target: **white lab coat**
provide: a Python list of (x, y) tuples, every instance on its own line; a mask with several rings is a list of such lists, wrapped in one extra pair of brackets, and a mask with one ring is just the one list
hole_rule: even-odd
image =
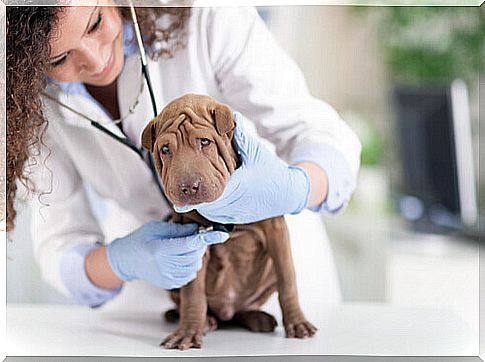
[[(333, 146), (343, 154), (356, 175), (359, 165), (360, 143), (354, 134), (330, 106), (309, 94), (302, 72), (275, 42), (254, 8), (193, 8), (189, 24), (188, 46), (169, 60), (149, 61), (149, 69), (159, 110), (171, 100), (186, 93), (208, 94), (238, 111), (254, 123), (259, 135), (273, 143), (279, 156), (290, 163), (300, 148), (316, 143), (324, 143)], [(32, 236), (34, 243), (34, 254), (45, 280), (67, 295), (59, 274), (59, 262), (65, 250), (81, 243), (101, 241), (110, 242), (112, 237), (123, 235), (149, 220), (161, 218), (170, 211), (158, 191), (148, 167), (135, 153), (93, 127), (85, 120), (45, 98), (45, 115), (50, 122), (44, 138), (47, 148), (41, 148), (41, 160), (33, 167), (35, 184), (39, 192), (49, 192), (33, 202)], [(328, 301), (338, 301), (340, 293), (331, 253), (319, 215), (305, 210), (300, 220), (321, 230), (309, 235), (308, 227), (293, 226), (294, 239), (303, 237), (308, 240), (292, 241), (305, 265), (312, 265), (309, 273), (301, 272), (300, 288), (311, 279), (308, 289), (320, 285)], [(118, 81), (118, 94), (121, 117), (128, 115), (128, 107), (134, 105), (142, 79), (139, 56), (131, 56), (126, 59), (124, 68)], [(62, 93), (55, 85), (48, 85), (48, 92), (62, 102), (96, 120), (120, 136), (124, 136), (100, 107), (82, 95)], [(123, 128), (127, 137), (139, 144), (142, 130), (152, 117), (152, 110), (146, 85), (134, 112), (123, 121)], [(94, 215), (89, 202), (86, 187), (93, 190), (113, 206), (103, 220), (111, 220), (108, 228), (104, 230)], [(138, 300), (139, 288), (151, 290), (153, 295), (161, 296), (160, 291), (141, 282), (127, 283), (121, 294), (126, 296), (124, 300)]]

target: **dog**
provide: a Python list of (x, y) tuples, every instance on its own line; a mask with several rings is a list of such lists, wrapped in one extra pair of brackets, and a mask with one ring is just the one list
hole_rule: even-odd
[[(178, 329), (162, 341), (161, 346), (183, 350), (190, 348), (200, 348), (205, 331), (217, 329), (218, 323), (231, 322), (256, 332), (273, 332), (277, 324), (273, 316), (258, 309), (278, 290), (286, 336), (292, 338), (312, 337), (317, 330), (305, 317), (299, 305), (294, 267), (290, 249), (289, 234), (284, 218), (281, 216), (250, 224), (236, 225), (228, 240), (224, 243), (210, 246), (206, 252), (202, 267), (194, 280), (180, 289), (171, 291), (171, 296), (177, 306), (177, 310), (167, 312), (166, 317), (170, 319), (180, 316)], [(238, 166), (238, 159), (233, 142), (233, 134), (236, 126), (232, 110), (227, 106), (206, 95), (187, 94), (170, 102), (156, 118), (149, 122), (142, 132), (142, 145), (153, 154), (155, 165), (167, 197), (175, 205), (195, 204), (214, 201), (222, 194), (230, 176)], [(210, 222), (193, 210), (188, 213), (178, 214), (173, 211), (172, 220), (178, 223), (197, 223), (202, 226), (211, 226)]]

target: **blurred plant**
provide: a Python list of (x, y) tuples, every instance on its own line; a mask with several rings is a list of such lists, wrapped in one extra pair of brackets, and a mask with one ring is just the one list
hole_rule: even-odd
[(448, 82), (459, 77), (466, 80), (476, 80), (479, 70), (483, 68), (484, 45), (485, 39), (485, 9), (481, 7), (389, 7), (373, 8), (378, 12), (379, 35), (383, 48), (385, 60), (395, 81), (403, 81), (416, 83), (425, 81), (438, 82)]
[(356, 133), (362, 145), (361, 158), (361, 164), (364, 166), (376, 166), (381, 164), (384, 148), (383, 142), (378, 130), (374, 125), (374, 122), (371, 122), (365, 119), (359, 114), (352, 112), (347, 112), (343, 117), (349, 125)]

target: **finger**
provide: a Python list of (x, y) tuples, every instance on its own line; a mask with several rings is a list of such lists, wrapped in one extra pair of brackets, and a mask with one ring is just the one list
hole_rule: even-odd
[(198, 272), (201, 269), (202, 265), (202, 260), (204, 260), (200, 257), (199, 259), (193, 260), (191, 264), (186, 265), (173, 268), (171, 273), (174, 278), (189, 278), (194, 272)]
[(208, 205), (211, 203), (198, 203), (200, 204), (187, 205), (179, 206), (175, 205), (173, 206), (175, 211), (179, 213), (186, 213), (195, 210), (199, 210), (199, 208), (206, 206), (204, 205)]
[(218, 231), (212, 231), (205, 233), (201, 234), (197, 234), (185, 237), (164, 240), (164, 249), (168, 251), (173, 255), (186, 255), (193, 251), (198, 251), (203, 254), (207, 246), (210, 245), (224, 242), (229, 238), (229, 234), (224, 232)]
[[(212, 210), (208, 210), (202, 209), (198, 212), (207, 219), (213, 222), (224, 224), (234, 224), (238, 223), (238, 219), (237, 221), (232, 215), (228, 214), (223, 215), (219, 213), (221, 210), (217, 210), (217, 214)], [(223, 212), (225, 210), (223, 209), (222, 209)]]
[(212, 231), (205, 233), (197, 234), (179, 239), (181, 240), (186, 239), (182, 243), (185, 247), (183, 251), (176, 254), (186, 254), (191, 251), (198, 251), (202, 256), (205, 251), (208, 245), (210, 245), (224, 242), (229, 238), (229, 234), (221, 231)]
[(202, 255), (204, 254), (205, 250), (206, 249), (200, 250), (197, 249), (182, 255), (176, 255), (171, 258), (170, 266), (174, 268), (179, 268), (184, 269), (190, 267), (194, 262), (196, 260)]
[(197, 272), (196, 266), (198, 265), (194, 264), (192, 268), (190, 270), (184, 269), (176, 269), (172, 270), (171, 275), (172, 280), (183, 281), (188, 280), (190, 276)]
[(161, 236), (165, 238), (174, 238), (185, 237), (194, 234), (198, 229), (198, 225), (194, 223), (186, 224), (166, 223), (161, 231)]
[(201, 233), (203, 241), (208, 245), (216, 244), (225, 242), (229, 237), (229, 234), (225, 232), (219, 231), (213, 231), (202, 234)]
[(160, 234), (160, 231), (165, 230), (168, 224), (167, 222), (159, 220), (151, 220), (142, 225), (141, 227), (136, 230), (144, 233), (148, 232), (156, 235)]
[(244, 117), (238, 112), (233, 113), (235, 117), (236, 127), (234, 133), (234, 140), (237, 147), (238, 152), (241, 156), (243, 162), (245, 163), (253, 158), (252, 157), (257, 151), (259, 144), (257, 140), (245, 130), (244, 121)]
[(193, 271), (198, 270), (197, 268), (198, 264), (198, 260), (197, 259), (193, 259), (187, 263), (183, 264), (175, 263), (170, 264), (170, 266), (174, 272), (173, 271), (174, 275), (178, 275), (181, 276), (185, 274), (187, 274)]
[[(224, 194), (216, 200), (211, 202), (206, 203), (202, 203), (194, 205), (185, 205), (180, 207), (176, 206), (174, 206), (174, 210), (177, 212), (183, 213), (195, 210), (200, 213), (203, 210), (209, 210), (216, 206), (217, 209), (217, 205), (221, 204), (221, 200), (222, 202)], [(209, 220), (214, 221), (214, 220), (209, 219)]]
[(180, 206), (174, 205), (174, 210), (178, 213), (186, 213), (191, 211), (195, 209), (196, 207), (196, 205), (186, 205)]
[(139, 230), (143, 233), (149, 233), (153, 235), (153, 236), (157, 236), (163, 239), (168, 238), (186, 236), (193, 234), (197, 231), (198, 225), (193, 223), (189, 224), (182, 224), (170, 223), (163, 221), (156, 220), (152, 220), (144, 224)]
[(174, 277), (173, 280), (173, 284), (177, 286), (174, 288), (178, 288), (182, 287), (190, 282), (196, 278), (197, 274), (196, 272), (194, 272), (182, 277)]
[(184, 237), (174, 238), (163, 240), (163, 245), (161, 253), (165, 255), (169, 255), (176, 258), (180, 256), (186, 256), (190, 257), (190, 254), (198, 251), (203, 253), (207, 247), (207, 244), (203, 240), (201, 236), (203, 234), (195, 234), (188, 236)]
[(244, 166), (242, 166), (232, 174), (221, 196), (217, 199), (211, 202), (202, 204), (197, 207), (197, 211), (209, 221), (220, 223), (234, 223), (228, 220), (235, 211), (234, 205), (238, 203), (241, 199), (241, 195), (245, 195), (244, 186), (244, 180), (243, 182), (244, 177), (243, 173)]
[(185, 254), (172, 256), (170, 257), (170, 261), (167, 261), (167, 264), (174, 270), (176, 269), (185, 270), (193, 268), (197, 261), (202, 260), (207, 248), (205, 245), (198, 249), (194, 250)]

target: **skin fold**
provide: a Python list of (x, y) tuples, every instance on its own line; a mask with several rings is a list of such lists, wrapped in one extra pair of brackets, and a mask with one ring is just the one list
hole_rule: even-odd
[[(275, 318), (259, 309), (274, 292), (278, 292), (286, 336), (292, 338), (302, 338), (314, 336), (316, 329), (305, 317), (299, 305), (294, 267), (291, 253), (288, 230), (283, 217), (277, 217), (250, 224), (237, 225), (225, 243), (210, 246), (207, 250), (202, 267), (193, 281), (178, 290), (171, 291), (171, 296), (177, 306), (177, 310), (167, 312), (167, 319), (180, 320), (177, 330), (164, 339), (161, 344), (164, 348), (177, 348), (182, 350), (201, 347), (204, 333), (217, 328), (217, 323), (234, 323), (255, 332), (272, 332), (277, 324)], [(207, 96), (188, 94), (169, 103), (159, 116), (148, 124), (142, 133), (142, 145), (153, 153), (156, 166), (168, 198), (176, 205), (194, 204), (216, 200), (221, 195), (230, 176), (237, 167), (238, 163), (232, 140), (235, 124), (232, 109)], [(172, 220), (178, 223), (196, 223), (207, 227), (211, 223), (194, 211), (183, 214), (173, 213)]]

